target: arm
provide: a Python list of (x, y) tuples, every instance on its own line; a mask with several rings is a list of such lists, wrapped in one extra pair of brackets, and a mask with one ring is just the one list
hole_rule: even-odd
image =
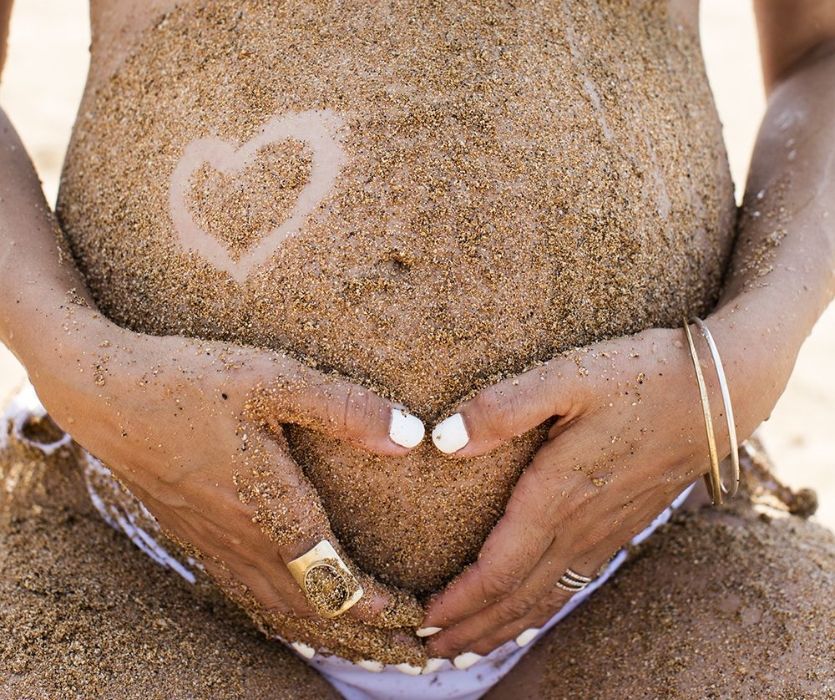
[[(736, 248), (720, 306), (713, 316), (720, 327), (726, 327), (728, 336), (739, 327), (734, 318), (745, 317), (745, 330), (753, 329), (749, 352), (763, 369), (773, 357), (779, 361), (772, 369), (785, 383), (803, 342), (835, 293), (835, 134), (830, 117), (835, 106), (835, 4), (819, 0), (760, 0), (756, 1), (764, 77), (769, 97), (751, 162)], [(775, 402), (784, 387), (781, 383), (769, 393), (768, 400)]]
[[(196, 547), (207, 569), (222, 580), (237, 579), (270, 613), (308, 616), (313, 612), (284, 564), (325, 538), (337, 542), (316, 491), (293, 460), (283, 439), (282, 424), (295, 423), (353, 442), (378, 454), (401, 455), (409, 449), (395, 442), (391, 427), (402, 412), (380, 397), (338, 377), (323, 374), (283, 355), (259, 349), (178, 337), (152, 337), (118, 328), (97, 311), (70, 256), (60, 248), (57, 223), (44, 199), (36, 173), (10, 121), (0, 111), (0, 339), (20, 359), (52, 417), (82, 445), (104, 461), (175, 537)], [(392, 626), (383, 613), (392, 599), (388, 590), (352, 567), (364, 585), (365, 595), (348, 615), (378, 627)], [(412, 600), (413, 617), (420, 610)]]
[[(444, 628), (429, 642), (431, 656), (454, 656), (466, 651), (483, 654), (548, 620), (572, 595), (553, 586), (567, 568), (592, 576), (611, 555), (651, 521), (689, 483), (708, 469), (707, 447), (692, 364), (680, 330), (650, 329), (634, 336), (603, 342), (494, 386), (459, 407), (466, 431), (448, 442), (463, 446), (452, 457), (484, 454), (506, 440), (556, 416), (549, 437), (515, 487), (505, 513), (483, 547), (478, 560), (433, 601), (423, 626)], [(757, 3), (765, 78), (771, 96), (752, 160), (736, 246), (721, 301), (707, 322), (723, 355), (741, 439), (747, 437), (770, 413), (787, 381), (802, 343), (835, 292), (835, 128), (830, 117), (835, 110), (835, 6), (826, 0), (761, 0)], [(710, 389), (715, 431), (724, 456), (729, 449), (719, 389), (706, 345), (699, 336), (699, 353)]]
[(1, 74), (5, 62), (7, 47), (7, 41), (12, 5), (12, 0), (0, 0), (0, 72)]

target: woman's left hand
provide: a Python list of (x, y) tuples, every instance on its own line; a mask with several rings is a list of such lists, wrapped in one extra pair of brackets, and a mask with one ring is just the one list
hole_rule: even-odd
[[(458, 419), (437, 426), (442, 434), (436, 444), (454, 447), (469, 438), (451, 457), (471, 457), (486, 454), (513, 437), (555, 418), (547, 439), (517, 483), (502, 518), (484, 544), (478, 559), (433, 600), (423, 626), (443, 628), (429, 640), (430, 656), (452, 658), (465, 652), (483, 655), (532, 628), (542, 627), (572, 596), (554, 585), (567, 569), (593, 577), (612, 555), (645, 527), (710, 466), (704, 421), (694, 369), (683, 330), (652, 329), (633, 336), (600, 343), (552, 360), (539, 367), (484, 390), (459, 408), (467, 434), (463, 435)], [(737, 334), (722, 336), (720, 345), (731, 385), (740, 440), (748, 435), (770, 410), (774, 402), (754, 396), (756, 383), (743, 379), (749, 372), (736, 371), (746, 350), (740, 341), (735, 349), (726, 346)], [(700, 334), (693, 330), (708, 385), (720, 457), (729, 451), (724, 409), (709, 351)], [(759, 393), (778, 394), (767, 390), (760, 384)], [(455, 422), (460, 441), (455, 445)], [(461, 663), (478, 658), (467, 655)]]

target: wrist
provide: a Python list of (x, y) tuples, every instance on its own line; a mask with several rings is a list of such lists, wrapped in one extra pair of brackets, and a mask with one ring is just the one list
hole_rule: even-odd
[(806, 333), (799, 325), (786, 318), (780, 319), (769, 296), (752, 291), (740, 295), (724, 304), (705, 320), (715, 340), (725, 369), (740, 438), (747, 438), (760, 423), (767, 419), (785, 389)]

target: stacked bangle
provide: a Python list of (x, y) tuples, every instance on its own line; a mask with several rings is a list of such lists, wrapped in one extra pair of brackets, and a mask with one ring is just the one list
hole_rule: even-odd
[(700, 364), (692, 334), (687, 319), (684, 318), (684, 327), (696, 375), (704, 417), (710, 457), (710, 470), (705, 478), (714, 505), (722, 505), (722, 497), (721, 476), (719, 470), (719, 463), (712, 421), (709, 398), (706, 384)]
[(706, 384), (687, 319), (684, 320), (684, 327), (696, 375), (704, 417), (710, 457), (710, 472), (704, 477), (715, 506), (723, 503), (722, 493), (728, 493), (732, 497), (737, 493), (740, 477), (738, 446), (733, 410), (726, 376), (718, 349), (707, 325), (700, 319), (696, 317), (692, 320), (699, 328), (709, 347), (720, 386), (726, 417), (733, 477), (732, 486), (730, 492), (722, 482), (708, 393)]
[(740, 478), (740, 469), (737, 438), (734, 415), (726, 376), (721, 358), (711, 333), (706, 324), (700, 319), (695, 316), (694, 321), (698, 326), (706, 340), (711, 353), (720, 386), (725, 412), (729, 440), (730, 454), (732, 469), (732, 483), (730, 491), (724, 487), (724, 483), (721, 484), (723, 490), (731, 497), (735, 496), (738, 490)]

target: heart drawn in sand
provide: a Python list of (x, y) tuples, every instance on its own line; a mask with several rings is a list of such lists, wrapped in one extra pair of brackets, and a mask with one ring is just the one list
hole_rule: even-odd
[[(186, 148), (171, 177), (169, 195), (170, 212), (175, 229), (184, 248), (196, 252), (216, 267), (226, 272), (241, 285), (253, 271), (268, 260), (286, 238), (298, 233), (308, 217), (319, 205), (331, 190), (345, 160), (345, 155), (336, 135), (344, 122), (330, 110), (312, 110), (298, 113), (294, 112), (272, 119), (250, 140), (239, 147), (219, 138), (203, 138), (192, 141)], [(309, 181), (300, 192), (286, 220), (262, 236), (236, 260), (230, 253), (229, 249), (197, 223), (188, 206), (187, 199), (195, 173), (206, 164), (226, 176), (233, 176), (243, 171), (256, 160), (261, 149), (280, 142), (290, 140), (300, 142), (310, 149), (312, 156)]]

